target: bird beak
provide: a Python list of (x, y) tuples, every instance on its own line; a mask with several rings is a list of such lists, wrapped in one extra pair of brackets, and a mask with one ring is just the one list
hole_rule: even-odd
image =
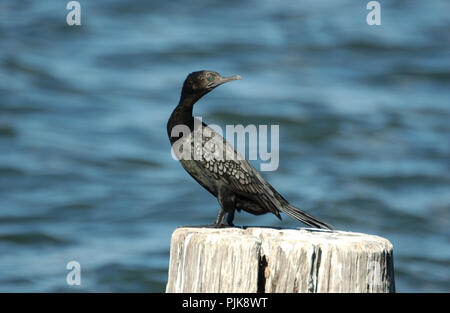
[(222, 79), (221, 84), (235, 80), (240, 80), (242, 79), (240, 75), (233, 75), (235, 76), (227, 77), (222, 77)]
[(210, 87), (214, 88), (222, 84), (235, 80), (240, 80), (242, 79), (240, 75), (233, 75), (235, 76), (227, 77), (221, 77), (220, 80), (211, 86)]

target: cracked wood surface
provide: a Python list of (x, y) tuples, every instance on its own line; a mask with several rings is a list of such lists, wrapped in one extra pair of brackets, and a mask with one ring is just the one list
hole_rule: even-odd
[(185, 227), (176, 229), (171, 240), (169, 275), (165, 292), (288, 292), (395, 292), (393, 266), (393, 248), (391, 243), (382, 237), (359, 233), (310, 229), (281, 229), (253, 227), (244, 229), (238, 228), (229, 228), (221, 229)]

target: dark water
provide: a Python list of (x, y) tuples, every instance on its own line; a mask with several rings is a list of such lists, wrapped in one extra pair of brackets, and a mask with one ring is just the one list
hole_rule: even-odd
[[(288, 200), (342, 229), (380, 235), (389, 239), (394, 245), (397, 292), (450, 292), (450, 39), (450, 3), (444, 0), (422, 1), (382, 1), (382, 26), (366, 25), (366, 1), (194, 0), (186, 1), (81, 1), (82, 26), (66, 26), (66, 1), (1, 0), (0, 11), (0, 291), (164, 291), (168, 266), (170, 234), (178, 225), (211, 223), (219, 205), (171, 159), (165, 124), (178, 99), (181, 85), (187, 73), (200, 69), (213, 69), (225, 75), (240, 74), (244, 80), (223, 86), (206, 96), (195, 110), (209, 124), (280, 124), (280, 168), (263, 174)], [(238, 225), (300, 226), (287, 217), (281, 222), (271, 215), (256, 217), (243, 213), (236, 216)], [(66, 285), (66, 263), (76, 259), (82, 267), (82, 286), (73, 287)]]

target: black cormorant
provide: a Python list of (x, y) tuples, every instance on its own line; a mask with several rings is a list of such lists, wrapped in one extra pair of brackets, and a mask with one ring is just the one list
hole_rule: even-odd
[[(256, 215), (264, 214), (269, 212), (274, 214), (281, 220), (280, 211), (303, 223), (317, 228), (330, 229), (330, 225), (289, 204), (257, 171), (244, 157), (240, 154), (219, 134), (215, 132), (204, 123), (196, 122), (193, 116), (193, 106), (200, 98), (221, 84), (242, 78), (238, 75), (230, 77), (222, 77), (219, 73), (212, 71), (200, 71), (189, 74), (184, 82), (179, 103), (171, 115), (167, 125), (168, 134), (174, 152), (187, 172), (201, 185), (217, 198), (220, 206), (218, 215), (214, 227), (232, 226), (235, 210), (243, 210)], [(183, 129), (187, 130), (188, 134), (179, 134)], [(224, 220), (227, 212), (227, 225)], [(195, 140), (197, 134), (201, 141)], [(178, 125), (182, 126), (177, 129), (173, 128)]]

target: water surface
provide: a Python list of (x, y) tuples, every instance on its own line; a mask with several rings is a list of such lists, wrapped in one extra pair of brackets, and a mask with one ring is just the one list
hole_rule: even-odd
[[(219, 207), (215, 199), (191, 179), (171, 157), (165, 124), (179, 97), (181, 85), (188, 72), (209, 68), (225, 75), (240, 74), (244, 80), (219, 87), (197, 104), (195, 113), (211, 124), (280, 124), (279, 170), (263, 173), (273, 186), (294, 204), (335, 225), (339, 229), (381, 235), (394, 244), (396, 288), (400, 292), (450, 292), (450, 123), (450, 90), (449, 3), (443, 0), (382, 1), (382, 26), (367, 26), (365, 1), (287, 1), (251, 0), (229, 1), (210, 0), (176, 1), (81, 1), (82, 25), (69, 27), (66, 23), (66, 1), (24, 1), (2, 0), (0, 8), (0, 291), (161, 292), (165, 290), (171, 232), (179, 225), (212, 223)], [(301, 226), (286, 216), (281, 223), (272, 215), (256, 217), (242, 212), (236, 216), (236, 224), (287, 227)], [(66, 285), (66, 264), (75, 259), (82, 266), (82, 284), (78, 288)]]

